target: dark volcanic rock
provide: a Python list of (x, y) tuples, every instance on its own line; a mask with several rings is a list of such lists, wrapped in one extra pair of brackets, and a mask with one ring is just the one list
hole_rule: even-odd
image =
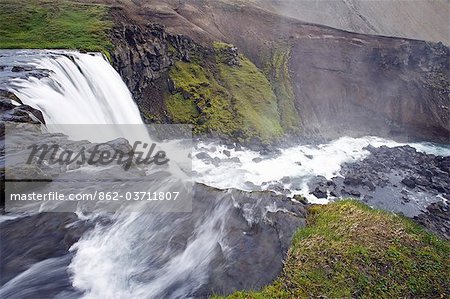
[(262, 161), (263, 159), (259, 157), (255, 157), (257, 158), (253, 158), (252, 160), (254, 163), (258, 163)]
[(13, 66), (11, 70), (13, 72), (20, 72), (31, 71), (34, 69), (30, 66)]
[[(450, 157), (443, 157), (422, 153), (409, 146), (391, 148), (384, 146), (377, 148), (368, 145), (367, 149), (371, 154), (361, 161), (343, 164), (340, 173), (344, 178), (338, 177), (333, 178), (331, 183), (327, 184), (324, 177), (317, 177), (309, 183), (311, 193), (318, 198), (325, 198), (328, 191), (333, 197), (347, 197), (360, 198), (369, 205), (386, 210), (404, 214), (409, 217), (419, 217), (426, 227), (442, 235), (440, 227), (444, 219), (441, 212), (442, 203), (429, 204), (442, 201), (442, 197), (450, 199), (450, 177), (447, 171), (448, 162)], [(426, 209), (426, 214), (420, 214)]]
[[(3, 92), (0, 96), (0, 121), (6, 121), (32, 123), (38, 124), (40, 123), (45, 124), (45, 121), (42, 112), (38, 110), (27, 105), (21, 104), (20, 100), (16, 96), (11, 93)], [(22, 105), (17, 106), (12, 104), (11, 100), (14, 100)]]
[(293, 234), (297, 228), (305, 226), (306, 209), (304, 204), (295, 203), (285, 197), (269, 192), (253, 192), (249, 193), (232, 189), (229, 193), (201, 185), (196, 185), (193, 211), (208, 211), (209, 208), (197, 209), (198, 205), (211, 204), (221, 197), (220, 201), (233, 201), (233, 207), (229, 210), (224, 209), (224, 213), (228, 213), (227, 221), (224, 228), (227, 251), (218, 246), (214, 267), (211, 267), (209, 282), (194, 295), (201, 297), (213, 294), (228, 294), (236, 290), (251, 289), (258, 289), (272, 281), (280, 273), (282, 266), (282, 261), (290, 244)]
[(175, 60), (190, 61), (192, 52), (203, 52), (196, 49), (201, 47), (193, 42), (188, 36), (169, 34), (165, 29), (163, 25), (146, 23), (147, 24), (135, 23), (125, 17), (122, 9), (112, 8), (111, 13), (115, 21), (115, 25), (109, 35), (115, 46), (111, 54), (112, 64), (126, 83), (139, 107), (144, 121), (149, 122), (161, 121), (166, 122), (170, 121), (164, 101), (164, 93), (169, 92), (176, 92), (175, 87), (168, 74), (170, 68)]
[(325, 188), (321, 186), (317, 187), (316, 187), (314, 191), (310, 193), (312, 194), (318, 198), (327, 198), (327, 192), (326, 188)]
[(413, 218), (413, 220), (420, 224), (430, 231), (434, 232), (443, 237), (450, 240), (450, 213), (449, 206), (442, 202), (437, 202), (431, 204), (427, 207), (425, 212), (418, 215)]
[(415, 179), (412, 177), (408, 177), (404, 179), (401, 182), (408, 187), (412, 189), (415, 188), (416, 184)]
[(224, 63), (232, 67), (239, 67), (240, 65), (238, 49), (236, 47), (232, 46), (226, 46), (215, 49), (220, 60)]
[(4, 284), (13, 277), (24, 271), (32, 265), (43, 260), (63, 256), (68, 254), (68, 250), (90, 226), (87, 222), (78, 220), (78, 217), (73, 213), (41, 213), (39, 214), (6, 221), (0, 223), (0, 250), (1, 254), (0, 265), (0, 285)]
[(204, 152), (201, 152), (196, 154), (196, 158), (203, 160), (208, 160), (212, 159), (210, 155), (208, 153)]

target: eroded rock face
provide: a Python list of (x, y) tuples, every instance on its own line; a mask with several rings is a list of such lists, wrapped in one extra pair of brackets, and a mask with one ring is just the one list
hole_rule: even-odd
[(167, 33), (163, 25), (151, 23), (137, 23), (127, 19), (121, 9), (112, 9), (111, 13), (115, 21), (115, 27), (108, 33), (115, 47), (111, 54), (112, 64), (127, 85), (139, 107), (143, 119), (148, 122), (166, 122), (170, 121), (164, 101), (164, 94), (170, 91), (171, 83), (169, 79), (168, 72), (175, 60), (190, 61), (192, 52), (202, 52), (201, 47), (192, 41), (189, 37), (181, 35), (175, 35)]
[[(13, 122), (19, 122), (39, 124), (45, 124), (45, 121), (42, 112), (38, 110), (27, 105), (22, 104), (20, 100), (12, 93), (4, 90), (0, 90), (0, 120), (4, 122), (10, 121)], [(19, 106), (13, 104), (12, 101), (14, 101), (20, 104)]]
[(449, 70), (449, 48), (443, 45), (418, 41), (376, 37), (337, 32), (332, 36), (299, 41), (292, 49), (290, 67), (292, 71), (297, 105), (304, 130), (312, 134), (333, 138), (345, 135), (354, 136), (373, 135), (391, 137), (407, 140), (432, 140), (448, 143), (450, 134)]

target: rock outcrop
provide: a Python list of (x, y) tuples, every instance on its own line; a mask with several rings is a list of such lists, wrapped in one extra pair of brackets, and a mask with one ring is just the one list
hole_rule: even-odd
[(212, 294), (228, 294), (236, 290), (253, 289), (258, 289), (269, 283), (278, 275), (282, 268), (282, 262), (290, 245), (293, 234), (297, 229), (306, 226), (306, 205), (299, 203), (295, 203), (283, 196), (276, 195), (270, 192), (247, 192), (235, 190), (219, 190), (202, 185), (196, 185), (194, 189), (194, 196), (192, 222), (200, 218), (215, 205), (230, 201), (232, 208), (224, 210), (227, 219), (222, 230), (224, 235), (223, 241), (226, 248), (219, 248), (214, 258), (207, 283), (194, 293), (194, 297), (206, 297)]
[(232, 45), (220, 42), (210, 43), (207, 47), (192, 40), (189, 36), (169, 33), (164, 26), (153, 23), (140, 23), (126, 18), (126, 10), (114, 9), (111, 13), (117, 23), (109, 33), (115, 47), (111, 54), (112, 63), (129, 87), (140, 109), (143, 118), (146, 122), (177, 123), (193, 124), (195, 134), (206, 134), (212, 136), (221, 136), (247, 143), (251, 138), (267, 143), (282, 135), (283, 131), (277, 106), (276, 98), (269, 81), (262, 71), (258, 68)]
[[(22, 104), (20, 100), (12, 93), (4, 90), (0, 90), (0, 121), (7, 122), (7, 121), (40, 124), (40, 123), (45, 124), (45, 121), (42, 112), (38, 110), (27, 105)], [(12, 101), (16, 102), (18, 105), (13, 104)]]
[(164, 94), (169, 91), (169, 71), (175, 60), (189, 61), (191, 52), (197, 51), (197, 46), (190, 38), (180, 35), (172, 35), (167, 33), (162, 25), (150, 23), (142, 24), (138, 24), (126, 18), (123, 14), (123, 10), (119, 9), (113, 9), (111, 13), (115, 21), (115, 25), (109, 34), (114, 45), (114, 49), (111, 54), (112, 63), (123, 79), (132, 93), (140, 109), (143, 119), (149, 122), (169, 122), (170, 120), (164, 100)]
[(430, 231), (434, 232), (446, 239), (450, 241), (450, 213), (448, 204), (441, 202), (436, 202), (429, 205), (424, 212), (414, 217), (413, 220), (423, 226)]
[(415, 220), (426, 228), (446, 238), (449, 236), (450, 219), (448, 212), (448, 205), (444, 202), (450, 199), (450, 157), (437, 156), (420, 152), (409, 146), (391, 148), (384, 146), (377, 148), (370, 146), (366, 148), (370, 153), (368, 157), (360, 161), (349, 163), (344, 163), (340, 172), (341, 176), (327, 180), (323, 177), (318, 177), (309, 184), (312, 194), (319, 198), (335, 197), (346, 198), (357, 198), (372, 206), (385, 210), (403, 214)]

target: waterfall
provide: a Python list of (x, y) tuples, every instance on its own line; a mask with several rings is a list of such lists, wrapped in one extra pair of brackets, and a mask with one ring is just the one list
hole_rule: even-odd
[[(56, 270), (51, 274), (63, 276), (67, 270), (71, 275), (72, 284), (76, 289), (76, 295), (67, 292), (59, 294), (58, 298), (82, 297), (87, 298), (184, 298), (190, 296), (207, 281), (209, 264), (215, 257), (218, 243), (223, 241), (222, 224), (231, 206), (228, 201), (218, 202), (205, 208), (199, 208), (193, 213), (142, 213), (125, 209), (101, 216), (109, 219), (83, 235), (79, 241), (75, 243), (66, 257), (73, 256), (67, 266), (62, 268), (60, 260), (50, 259), (32, 265), (29, 270), (16, 277), (0, 289), (0, 294), (9, 295), (20, 294), (19, 287), (23, 287), (39, 269)], [(137, 107), (129, 91), (119, 75), (102, 55), (62, 51), (30, 51), (10, 52), (10, 60), (19, 61), (21, 65), (31, 66), (40, 73), (45, 73), (49, 76), (17, 76), (8, 83), (8, 88), (16, 94), (23, 103), (42, 111), (46, 123), (51, 131), (64, 133), (73, 138), (93, 140), (87, 137), (90, 132), (83, 132), (78, 136), (61, 124), (101, 124), (105, 125), (124, 124), (143, 124)], [(120, 136), (128, 138), (134, 133), (117, 126), (113, 136), (108, 136), (105, 141)], [(87, 218), (93, 221), (99, 217), (98, 213), (79, 213), (80, 220)], [(174, 182), (169, 180), (160, 184), (169, 191)], [(25, 291), (40, 290), (38, 285)], [(92, 185), (96, 183), (93, 178)]]
[[(18, 60), (48, 75), (41, 78), (30, 76), (15, 78), (9, 85), (9, 89), (15, 93), (23, 103), (39, 110), (43, 113), (45, 121), (53, 131), (65, 133), (73, 138), (94, 140), (89, 139), (88, 132), (84, 131), (81, 136), (74, 135), (74, 131), (68, 132), (68, 126), (61, 126), (67, 124), (103, 124), (107, 125), (124, 124), (143, 124), (138, 108), (133, 100), (130, 92), (120, 76), (103, 56), (98, 53), (86, 54), (77, 52), (57, 51), (22, 51), (15, 55)], [(129, 137), (130, 133), (118, 126), (113, 130), (105, 131), (104, 141), (120, 137)]]

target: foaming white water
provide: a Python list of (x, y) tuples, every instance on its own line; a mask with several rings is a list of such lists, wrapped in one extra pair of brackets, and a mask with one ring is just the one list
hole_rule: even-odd
[[(191, 213), (187, 214), (176, 214), (164, 215), (129, 213), (124, 218), (122, 213), (118, 213), (112, 221), (118, 221), (110, 227), (100, 227), (88, 234), (71, 248), (77, 252), (69, 268), (74, 274), (73, 285), (77, 288), (85, 291), (84, 298), (184, 298), (188, 297), (207, 280), (210, 262), (215, 255), (216, 246), (222, 242), (223, 233), (222, 231), (226, 213), (230, 206), (229, 202), (224, 201), (207, 214), (206, 210), (202, 215), (196, 214), (198, 218), (194, 218)], [(192, 234), (189, 227), (193, 222), (195, 226)]]
[[(227, 212), (230, 207), (229, 202), (219, 203), (210, 211), (199, 210), (195, 217), (190, 213), (177, 213), (161, 214), (148, 211), (144, 212), (145, 206), (137, 210), (125, 207), (114, 214), (98, 213), (84, 214), (79, 210), (80, 218), (93, 220), (104, 219), (107, 224), (103, 225), (99, 224), (79, 240), (71, 249), (75, 255), (69, 266), (73, 286), (82, 293), (83, 298), (186, 298), (207, 281), (210, 263), (216, 253), (217, 246), (223, 238), (222, 225)], [(26, 57), (20, 58), (21, 62), (50, 71), (49, 76), (41, 79), (31, 77), (15, 79), (10, 88), (25, 103), (42, 111), (46, 122), (51, 132), (62, 132), (75, 139), (87, 139), (91, 141), (107, 141), (119, 137), (144, 141), (141, 133), (130, 130), (123, 130), (123, 124), (142, 124), (138, 109), (121, 78), (102, 56), (61, 51), (53, 52), (32, 52), (23, 52)], [(67, 124), (101, 124), (110, 125), (119, 124), (119, 126), (106, 127), (103, 134), (83, 130), (83, 126), (67, 126)], [(171, 191), (171, 186), (180, 182), (168, 179), (160, 184), (165, 188), (158, 191)], [(172, 154), (178, 147), (168, 142), (162, 146)], [(87, 167), (75, 171), (84, 172), (95, 172), (100, 170)], [(182, 171), (171, 163), (169, 170), (173, 175), (175, 171)], [(18, 284), (19, 278), (9, 285), (13, 290)], [(41, 269), (41, 264), (34, 264), (31, 269)], [(33, 270), (24, 277), (37, 274)], [(101, 135), (102, 140), (96, 139)]]
[[(11, 89), (24, 103), (42, 111), (46, 124), (52, 124), (51, 131), (65, 133), (73, 138), (95, 141), (105, 141), (120, 137), (128, 137), (135, 133), (123, 129), (119, 126), (115, 129), (107, 128), (102, 132), (90, 132), (82, 129), (78, 130), (72, 129), (68, 131), (68, 126), (60, 126), (64, 124), (107, 124), (111, 125), (136, 124), (143, 124), (139, 111), (129, 91), (119, 75), (101, 54), (85, 54), (77, 52), (53, 51), (34, 52), (26, 63), (37, 68), (49, 71), (49, 76), (40, 79), (35, 77), (23, 78), (16, 78), (11, 85)], [(97, 139), (101, 136), (103, 140)]]
[[(339, 175), (342, 163), (355, 161), (363, 159), (369, 155), (368, 151), (363, 148), (369, 145), (377, 147), (384, 145), (390, 147), (401, 146), (407, 144), (372, 136), (358, 138), (342, 137), (329, 143), (314, 145), (300, 145), (281, 150), (281, 154), (273, 157), (265, 158), (257, 152), (246, 149), (242, 151), (230, 150), (230, 158), (222, 152), (227, 148), (223, 145), (200, 143), (197, 147), (193, 160), (193, 167), (196, 181), (218, 188), (234, 188), (249, 191), (258, 189), (278, 191), (279, 187), (289, 190), (291, 194), (301, 194), (314, 203), (327, 203), (328, 201), (323, 199), (319, 200), (315, 197), (309, 194), (307, 184), (313, 176), (321, 175), (328, 179)], [(419, 151), (439, 155), (450, 155), (450, 148), (441, 147), (430, 143), (411, 143), (410, 146), (414, 147)], [(195, 155), (200, 152), (207, 152), (212, 159), (199, 159)], [(213, 163), (213, 158), (219, 158), (220, 162)], [(282, 180), (288, 176), (289, 180)]]

